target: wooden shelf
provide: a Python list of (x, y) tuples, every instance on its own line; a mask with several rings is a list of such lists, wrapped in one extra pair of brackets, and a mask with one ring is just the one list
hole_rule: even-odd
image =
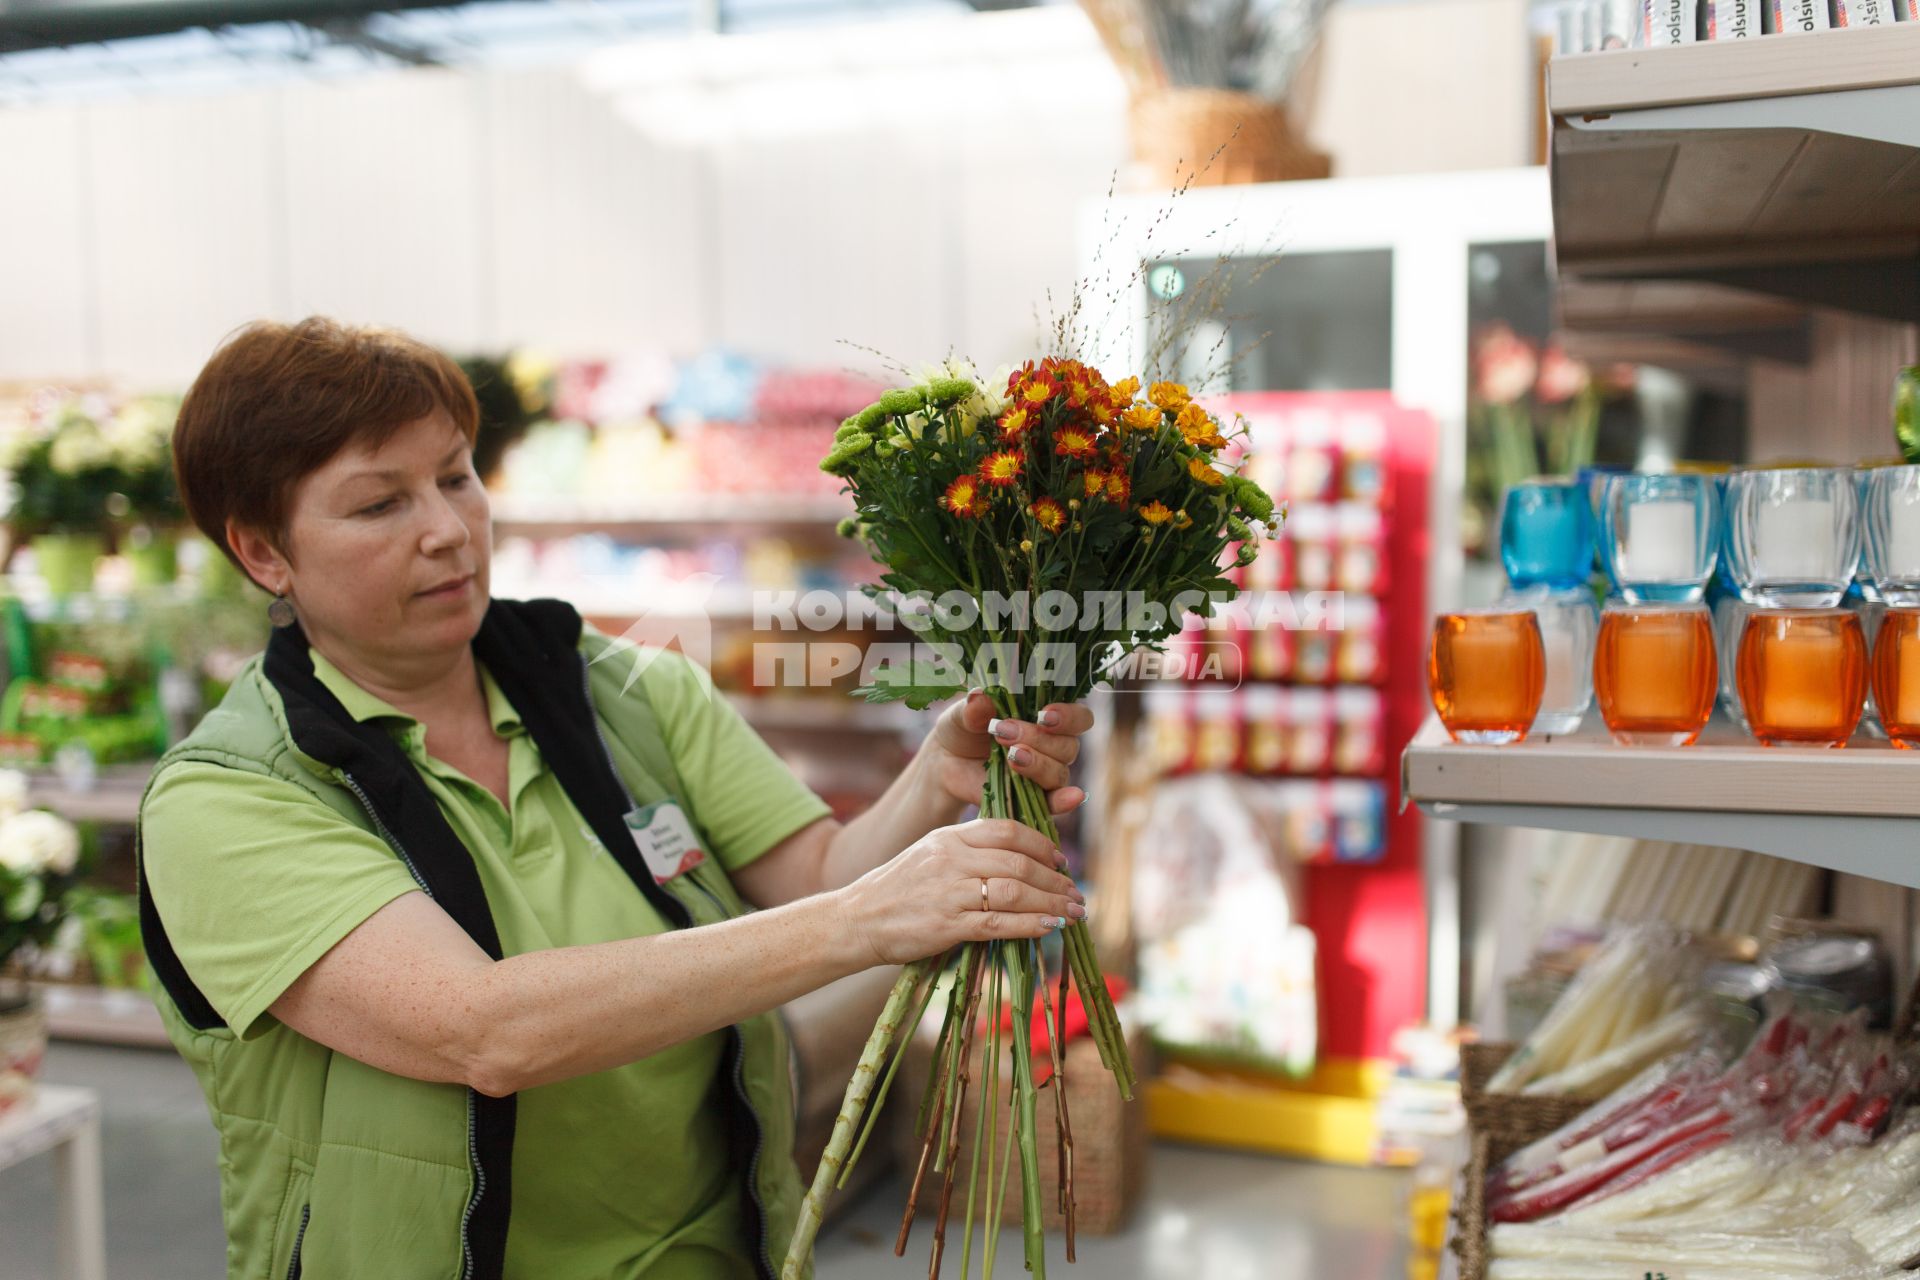
[(49, 983), (37, 984), (45, 997), (49, 1034), (55, 1038), (129, 1046), (166, 1047), (170, 1044), (160, 1015), (151, 998), (142, 991)]
[(585, 533), (601, 533), (651, 538), (678, 531), (696, 532), (745, 527), (773, 527), (831, 532), (838, 521), (854, 512), (851, 502), (843, 495), (798, 496), (783, 494), (697, 494), (677, 493), (644, 496), (615, 502), (566, 499), (530, 499), (501, 496), (493, 499), (493, 523), (497, 534), (554, 537)]
[(1437, 721), (1430, 718), (1402, 757), (1402, 793), (1431, 816), (1462, 821), (1589, 832), (1740, 848), (1920, 889), (1920, 755), (1861, 738), (1839, 750), (1762, 747), (1717, 719), (1693, 747), (1628, 749), (1611, 743), (1595, 712), (1577, 734), (1500, 747), (1453, 744)]
[(72, 820), (131, 824), (137, 819), (139, 803), (152, 770), (153, 761), (107, 766), (99, 770), (90, 788), (82, 790), (72, 789), (51, 770), (43, 768), (27, 770), (29, 781), (29, 805), (48, 809)]
[(1615, 51), (1555, 58), (1548, 70), (1556, 255), (1564, 275), (1690, 279), (1899, 320), (1920, 314), (1920, 24), (1664, 48)]

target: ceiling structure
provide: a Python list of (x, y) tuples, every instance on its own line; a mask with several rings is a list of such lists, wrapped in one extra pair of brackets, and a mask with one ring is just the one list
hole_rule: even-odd
[(0, 0), (0, 106), (126, 98), (152, 93), (213, 91), (298, 78), (337, 78), (400, 66), (515, 66), (569, 60), (613, 44), (697, 32), (746, 33), (957, 10), (1027, 8), (1031, 0), (479, 0), (451, 5), (423, 0)]

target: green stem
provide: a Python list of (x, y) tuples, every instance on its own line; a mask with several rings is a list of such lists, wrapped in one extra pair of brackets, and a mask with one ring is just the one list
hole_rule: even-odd
[(844, 1188), (852, 1169), (859, 1160), (880, 1116), (894, 1079), (911, 1046), (913, 1036), (921, 1024), (937, 988), (940, 970), (936, 967), (928, 973), (923, 994), (917, 1003), (912, 1017), (905, 1023), (886, 1074), (879, 1084), (866, 1113), (866, 1119), (852, 1152), (841, 1169), (836, 1188)]
[(1031, 1011), (1035, 998), (1035, 975), (1030, 943), (1013, 943), (1004, 945), (1012, 975), (1013, 1011), (1014, 1130), (1020, 1149), (1025, 1263), (1037, 1280), (1045, 1279), (1044, 1224), (1037, 1150), (1036, 1090), (1032, 1068)]
[(902, 1026), (903, 1018), (918, 984), (927, 977), (934, 960), (921, 960), (903, 968), (856, 1066), (828, 1144), (801, 1208), (782, 1270), (783, 1280), (801, 1280), (811, 1256), (813, 1244), (822, 1220), (824, 1208), (853, 1143), (855, 1128), (864, 1112), (877, 1080), (880, 1066)]

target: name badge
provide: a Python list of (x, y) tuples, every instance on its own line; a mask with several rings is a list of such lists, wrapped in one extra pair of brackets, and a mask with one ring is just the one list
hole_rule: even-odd
[(636, 847), (657, 883), (664, 884), (702, 864), (706, 859), (688, 819), (678, 804), (669, 800), (640, 807), (624, 815)]

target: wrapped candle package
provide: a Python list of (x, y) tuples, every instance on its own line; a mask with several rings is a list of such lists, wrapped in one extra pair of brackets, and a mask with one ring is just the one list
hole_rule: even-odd
[(1490, 1093), (1588, 1097), (1601, 1097), (1656, 1062), (1701, 1038), (1712, 1017), (1708, 1005), (1699, 997), (1698, 981), (1703, 958), (1674, 931), (1660, 926), (1639, 926), (1618, 931), (1596, 952), (1535, 1030), (1487, 1085)]
[(1850, 1280), (1896, 1274), (1920, 1253), (1920, 1119), (1906, 1105), (1917, 1075), (1913, 1051), (1866, 1029), (1863, 1016), (1833, 1017), (1776, 997), (1771, 1015), (1742, 1052), (1689, 1048), (1647, 1068), (1577, 1119), (1492, 1169), (1485, 1193), (1491, 1280), (1635, 1280), (1662, 1273), (1671, 1280)]

